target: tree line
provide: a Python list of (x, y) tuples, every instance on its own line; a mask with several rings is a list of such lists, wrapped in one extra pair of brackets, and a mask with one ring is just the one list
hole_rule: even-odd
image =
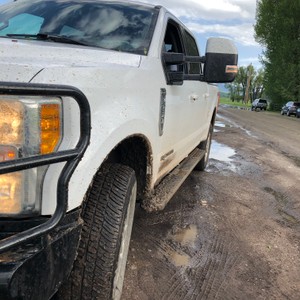
[(247, 103), (252, 101), (257, 98), (262, 98), (264, 94), (264, 70), (262, 69), (255, 70), (255, 69), (251, 64), (246, 67), (243, 66), (239, 67), (237, 75), (233, 83), (227, 84), (225, 86), (228, 90), (230, 94), (230, 99), (233, 101), (239, 102), (241, 101)]
[(266, 93), (274, 103), (282, 104), (288, 101), (300, 101), (300, 1), (282, 0), (257, 0), (257, 6), (255, 32), (256, 39), (265, 49), (262, 61), (265, 71), (264, 89)]
[[(232, 101), (243, 101), (247, 102), (252, 101), (256, 98), (267, 98), (271, 104), (271, 108), (279, 108), (288, 101), (300, 101), (300, 1), (282, 0), (257, 0), (256, 23), (254, 27), (256, 41), (260, 43), (264, 48), (263, 55), (260, 59), (264, 68), (256, 71), (252, 65), (245, 67), (240, 67), (235, 81), (231, 84), (225, 85), (230, 93), (230, 97)], [(249, 89), (246, 88), (248, 83)]]

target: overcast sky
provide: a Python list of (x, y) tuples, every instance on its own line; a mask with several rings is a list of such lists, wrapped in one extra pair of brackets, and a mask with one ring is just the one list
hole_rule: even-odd
[(162, 5), (166, 7), (194, 32), (201, 50), (202, 54), (204, 54), (207, 37), (208, 38), (212, 36), (229, 38), (233, 40), (238, 48), (239, 52), (239, 65), (247, 66), (251, 63), (257, 68), (261, 67), (259, 60), (262, 50), (261, 46), (255, 42), (254, 35), (254, 29), (256, 6), (256, 0), (151, 0), (139, 0), (142, 2), (153, 3)]
[[(259, 58), (262, 51), (261, 47), (255, 42), (253, 25), (255, 21), (256, 0), (140, 0), (140, 2), (144, 2), (162, 5), (166, 7), (194, 32), (201, 50), (201, 53), (204, 54), (206, 41), (208, 37), (214, 36), (221, 37), (226, 37), (232, 39), (238, 48), (239, 52), (239, 65), (247, 66), (251, 63), (257, 68), (260, 67)], [(0, 0), (0, 3), (12, 2), (8, 0)]]

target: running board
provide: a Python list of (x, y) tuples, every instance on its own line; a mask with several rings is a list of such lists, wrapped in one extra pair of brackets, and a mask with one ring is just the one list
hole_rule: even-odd
[(153, 193), (142, 201), (142, 208), (148, 212), (151, 212), (163, 210), (167, 204), (185, 180), (195, 167), (205, 155), (205, 151), (197, 148), (192, 152), (174, 169), (156, 186)]

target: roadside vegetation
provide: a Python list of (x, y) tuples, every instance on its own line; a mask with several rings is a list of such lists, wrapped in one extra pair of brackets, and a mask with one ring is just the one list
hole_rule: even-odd
[(264, 93), (264, 73), (263, 69), (256, 70), (251, 64), (246, 67), (243, 66), (239, 67), (237, 75), (233, 83), (227, 84), (225, 86), (229, 92), (229, 97), (231, 101), (237, 105), (243, 105), (248, 106), (252, 103), (254, 99), (258, 98), (262, 98)]
[[(300, 7), (300, 1), (280, 0), (282, 1), (266, 0), (257, 0), (257, 6), (255, 32), (255, 38), (265, 49), (261, 58), (263, 68), (257, 70), (251, 65), (239, 67), (235, 82), (225, 85), (228, 91), (228, 96), (230, 101), (230, 105), (246, 107), (251, 105), (254, 99), (261, 98), (266, 99), (269, 105), (268, 110), (279, 111), (284, 104), (289, 101), (300, 101), (300, 29), (299, 25)], [(225, 105), (228, 100), (223, 99)]]
[(264, 86), (265, 92), (272, 100), (272, 105), (280, 106), (288, 101), (300, 101), (300, 28), (299, 24), (300, 8), (300, 1), (282, 0), (278, 1), (270, 0), (257, 0), (257, 6), (255, 32), (256, 40), (263, 46), (265, 50), (263, 54), (262, 62), (264, 66)]
[(243, 101), (232, 101), (230, 98), (226, 97), (221, 97), (220, 100), (220, 104), (225, 105), (233, 106), (234, 107), (238, 107), (242, 108), (249, 109), (251, 108), (251, 104), (249, 101), (246, 105)]
[[(242, 101), (233, 101), (228, 97), (221, 97), (220, 100), (220, 105), (226, 105), (234, 108), (238, 108), (242, 109), (251, 110), (251, 102), (246, 103), (246, 104)], [(277, 109), (273, 109), (268, 106), (267, 111), (268, 109), (269, 113), (279, 114), (279, 110)]]

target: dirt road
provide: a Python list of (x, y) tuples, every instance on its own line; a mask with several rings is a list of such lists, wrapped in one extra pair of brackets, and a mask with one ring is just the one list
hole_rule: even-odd
[(300, 120), (293, 117), (282, 116), (266, 112), (254, 112), (225, 108), (220, 108), (215, 129), (213, 146), (209, 166), (205, 172), (194, 171), (164, 210), (158, 213), (148, 214), (137, 207), (123, 293), (122, 300), (145, 299), (248, 299), (300, 299)]

